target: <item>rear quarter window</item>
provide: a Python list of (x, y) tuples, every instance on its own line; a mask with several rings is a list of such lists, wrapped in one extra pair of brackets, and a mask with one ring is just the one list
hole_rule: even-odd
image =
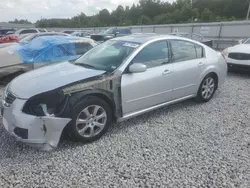
[(205, 57), (205, 51), (203, 47), (199, 45), (195, 44), (196, 54), (197, 54), (197, 58), (201, 58)]

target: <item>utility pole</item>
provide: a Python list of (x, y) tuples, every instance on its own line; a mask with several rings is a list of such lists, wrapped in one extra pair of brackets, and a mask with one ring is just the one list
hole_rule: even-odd
[(246, 1), (249, 3), (247, 14), (246, 20), (249, 20), (250, 7), (250, 0)]

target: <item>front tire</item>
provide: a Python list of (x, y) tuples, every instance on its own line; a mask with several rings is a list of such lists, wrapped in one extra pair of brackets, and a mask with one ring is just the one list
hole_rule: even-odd
[(201, 102), (207, 102), (211, 100), (212, 99), (217, 88), (217, 81), (216, 76), (212, 74), (208, 74), (203, 80), (200, 85), (196, 98), (196, 101)]
[(84, 98), (81, 102), (75, 105), (74, 108), (72, 115), (72, 121), (69, 128), (69, 134), (71, 138), (77, 141), (84, 142), (90, 142), (94, 141), (98, 139), (104, 134), (106, 133), (112, 121), (112, 112), (110, 106), (103, 100), (97, 97), (91, 96)]

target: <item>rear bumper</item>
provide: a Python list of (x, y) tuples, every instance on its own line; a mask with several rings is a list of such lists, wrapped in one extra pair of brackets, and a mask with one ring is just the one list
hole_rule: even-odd
[(65, 118), (60, 118), (48, 116), (38, 117), (26, 114), (21, 111), (26, 101), (20, 99), (16, 99), (10, 107), (5, 107), (3, 102), (1, 106), (1, 112), (3, 119), (3, 124), (6, 130), (19, 141), (23, 142), (30, 146), (35, 147), (42, 150), (51, 150), (57, 147), (61, 137), (62, 132), (65, 126), (69, 123), (71, 119)]

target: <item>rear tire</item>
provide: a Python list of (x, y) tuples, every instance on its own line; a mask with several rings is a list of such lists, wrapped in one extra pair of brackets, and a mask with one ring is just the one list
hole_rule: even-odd
[(89, 96), (85, 98), (79, 103), (74, 106), (73, 111), (71, 116), (72, 120), (68, 128), (70, 138), (71, 138), (76, 141), (85, 142), (91, 142), (97, 140), (106, 133), (112, 121), (112, 112), (110, 106), (103, 100), (97, 97), (91, 96)]
[(216, 91), (218, 82), (215, 75), (213, 74), (208, 74), (203, 80), (200, 85), (197, 95), (195, 99), (199, 102), (206, 102), (210, 101), (213, 97), (215, 92)]

